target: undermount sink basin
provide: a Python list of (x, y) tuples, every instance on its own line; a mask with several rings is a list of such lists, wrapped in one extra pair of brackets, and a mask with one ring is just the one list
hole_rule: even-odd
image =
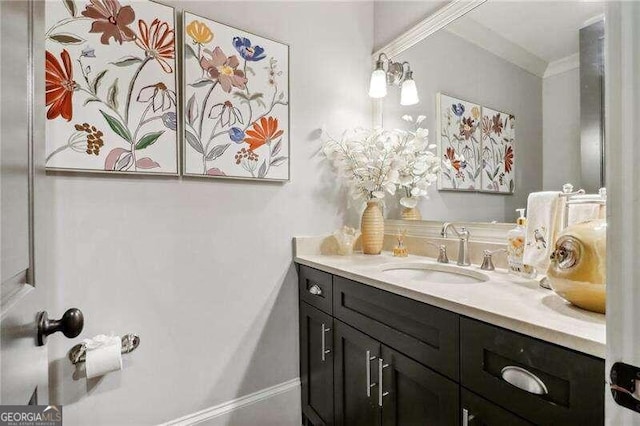
[(386, 264), (381, 266), (382, 270), (391, 277), (405, 281), (416, 281), (438, 283), (464, 284), (485, 282), (489, 280), (488, 276), (477, 271), (452, 265), (444, 264), (410, 263), (396, 263), (392, 264)]

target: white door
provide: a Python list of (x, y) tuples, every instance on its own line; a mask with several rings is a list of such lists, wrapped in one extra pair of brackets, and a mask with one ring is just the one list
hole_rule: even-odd
[[(44, 2), (35, 0), (0, 0), (0, 240), (0, 295), (0, 404), (7, 405), (44, 404), (48, 403), (48, 363), (46, 346), (38, 343), (38, 318), (44, 318), (38, 313), (46, 310), (47, 288), (41, 253), (45, 242), (47, 198), (44, 175)], [(80, 313), (66, 316), (67, 321), (49, 323), (49, 332), (62, 327), (69, 336), (80, 332), (83, 320)]]
[[(34, 83), (39, 85), (36, 91), (43, 95), (43, 76), (33, 74), (32, 62), (43, 65), (43, 54), (33, 55), (37, 49), (31, 44), (41, 42), (31, 37), (32, 29), (42, 27), (43, 6), (29, 1), (0, 1), (0, 115), (0, 163), (1, 267), (1, 319), (0, 364), (1, 404), (25, 404), (38, 398), (40, 403), (47, 403), (48, 364), (46, 346), (37, 346), (36, 314), (45, 308), (46, 295), (44, 277), (38, 276), (35, 261), (34, 217), (35, 211), (33, 201), (36, 194), (36, 175), (33, 171), (39, 172), (42, 146), (33, 143), (35, 135), (43, 136), (39, 120), (33, 119), (40, 110), (33, 110)], [(32, 157), (35, 168), (30, 167)]]
[[(606, 136), (608, 234), (607, 265), (607, 331), (606, 380), (610, 381), (611, 367), (618, 361), (640, 368), (640, 115), (640, 2), (612, 2), (607, 5), (605, 44), (606, 42)], [(605, 391), (605, 416), (607, 425), (640, 425), (640, 413), (622, 407), (615, 402), (608, 387)], [(640, 410), (640, 401), (629, 395), (620, 395)], [(627, 388), (632, 380), (627, 380), (621, 384)]]

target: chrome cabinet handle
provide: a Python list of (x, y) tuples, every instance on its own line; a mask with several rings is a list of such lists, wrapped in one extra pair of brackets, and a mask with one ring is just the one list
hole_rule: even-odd
[(366, 353), (366, 391), (367, 397), (371, 397), (371, 388), (377, 385), (375, 384), (377, 383), (371, 383), (371, 361), (375, 360), (377, 356), (371, 356), (370, 351), (371, 350), (367, 350)]
[(328, 354), (332, 351), (326, 348), (326, 341), (325, 334), (331, 330), (331, 329), (326, 327), (324, 323), (322, 323), (322, 327), (321, 346), (322, 353), (321, 356), (321, 360), (324, 362), (326, 359), (326, 354)]
[(308, 288), (308, 292), (313, 295), (320, 296), (324, 295), (323, 294), (323, 292), (320, 286), (316, 284), (314, 284), (310, 287)]
[(543, 395), (548, 394), (548, 390), (544, 382), (534, 374), (523, 368), (515, 366), (506, 366), (501, 371), (501, 376), (503, 380), (516, 387), (527, 392), (538, 395)]
[(469, 411), (465, 408), (463, 408), (462, 413), (462, 426), (469, 426), (469, 421), (473, 420), (475, 416), (469, 413)]
[(383, 359), (381, 358), (380, 357), (378, 365), (379, 381), (379, 398), (378, 403), (380, 407), (383, 407), (383, 397), (387, 396), (390, 392), (384, 392), (383, 389), (383, 369), (389, 366), (389, 364), (385, 364)]

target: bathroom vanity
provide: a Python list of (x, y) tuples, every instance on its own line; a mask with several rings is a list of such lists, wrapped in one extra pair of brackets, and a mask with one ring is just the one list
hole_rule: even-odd
[[(604, 420), (604, 316), (581, 311), (564, 303), (552, 292), (539, 288), (534, 281), (512, 282), (505, 273), (493, 272), (485, 275), (485, 282), (435, 283), (387, 273), (381, 265), (400, 262), (389, 255), (374, 256), (356, 255), (346, 257), (298, 254), (300, 313), (300, 343), (303, 421), (310, 425), (512, 425), (545, 424), (572, 425), (602, 424)], [(426, 258), (413, 256), (403, 261), (410, 265), (438, 265)], [(468, 268), (477, 275), (478, 267)]]
[[(401, 260), (388, 254), (335, 256), (326, 240), (297, 239), (295, 260), (299, 274), (300, 340), (303, 421), (308, 425), (604, 425), (606, 327), (604, 315), (579, 309), (533, 280), (512, 277), (504, 271), (507, 235), (514, 226), (495, 222), (513, 222), (515, 209), (527, 207), (527, 236), (521, 228), (511, 244), (511, 265), (532, 266), (545, 275), (559, 233), (569, 224), (602, 217), (600, 209), (577, 209), (577, 195), (598, 193), (600, 206), (605, 206), (605, 172), (602, 89), (604, 36), (603, 5), (596, 2), (453, 2), (418, 22), (405, 22), (407, 31), (374, 49), (369, 95), (377, 100), (373, 121), (387, 129), (411, 129), (413, 124), (429, 130), (429, 143), (436, 145), (441, 164), (436, 186), (429, 189), (429, 200), (416, 199), (426, 186), (416, 187), (417, 171), (402, 172), (412, 176), (385, 197), (384, 249), (415, 254)], [(346, 176), (350, 192), (368, 200), (390, 191), (383, 181), (343, 170), (345, 156), (333, 164)], [(572, 285), (584, 281), (583, 268), (577, 268), (578, 280), (565, 271), (578, 263), (579, 245), (572, 236), (561, 245), (554, 260), (565, 265), (559, 273)], [(384, 170), (384, 159), (366, 157), (365, 166), (349, 164), (349, 170)], [(380, 236), (382, 227), (363, 219), (360, 228), (366, 236)], [(451, 222), (473, 224), (456, 232), (458, 238), (445, 238)], [(544, 203), (529, 203), (529, 195), (556, 189)], [(609, 268), (609, 281), (619, 284), (631, 275)], [(418, 96), (408, 103), (404, 92), (407, 79)], [(597, 297), (595, 307), (603, 312), (603, 276)], [(535, 263), (518, 259), (532, 250), (538, 250)], [(375, 16), (392, 17), (397, 6), (377, 11)], [(450, 260), (466, 267), (442, 266), (448, 250)], [(604, 274), (604, 264), (584, 263)], [(576, 204), (558, 214), (558, 204)], [(625, 347), (623, 358), (635, 358)], [(606, 250), (602, 237), (598, 254)], [(425, 114), (413, 120), (409, 113)]]

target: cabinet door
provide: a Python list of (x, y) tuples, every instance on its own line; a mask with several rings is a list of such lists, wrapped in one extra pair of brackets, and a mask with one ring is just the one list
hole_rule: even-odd
[(332, 425), (334, 415), (333, 388), (333, 353), (332, 349), (333, 321), (332, 317), (317, 309), (302, 302), (300, 306), (300, 344), (302, 396), (302, 409), (304, 415), (312, 425)]
[(335, 355), (334, 359), (335, 383), (335, 424), (350, 426), (380, 426), (380, 411), (377, 401), (377, 363), (380, 353), (380, 344), (375, 340), (339, 321), (334, 319), (334, 341)]
[(379, 404), (382, 408), (382, 426), (440, 425), (447, 426), (456, 426), (460, 424), (459, 385), (428, 368), (385, 346), (382, 346), (382, 356), (378, 361), (377, 370), (382, 371), (381, 386), (376, 390), (383, 392), (377, 395)]
[(488, 401), (463, 388), (461, 391), (462, 407), (462, 426), (501, 426), (505, 425), (514, 426), (533, 426), (533, 424), (526, 421)]

